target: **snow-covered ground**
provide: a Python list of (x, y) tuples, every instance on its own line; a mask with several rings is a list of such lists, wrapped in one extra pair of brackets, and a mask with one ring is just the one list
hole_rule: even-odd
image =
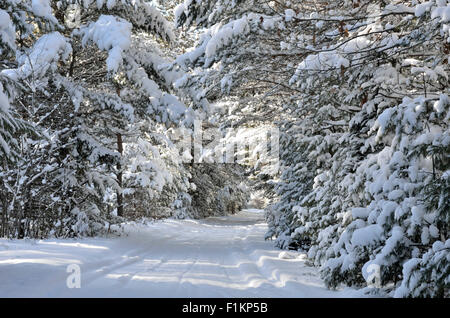
[[(357, 296), (357, 292), (349, 289), (337, 292), (326, 290), (317, 273), (316, 269), (305, 265), (304, 254), (277, 250), (263, 238), (267, 228), (260, 210), (245, 210), (233, 216), (213, 217), (203, 220), (166, 220), (144, 225), (127, 225), (128, 236), (116, 238), (93, 238), (77, 240), (0, 240), (0, 297), (7, 297), (348, 297)], [(80, 267), (81, 287), (70, 289), (65, 282), (71, 273), (66, 270), (69, 264), (76, 264)]]

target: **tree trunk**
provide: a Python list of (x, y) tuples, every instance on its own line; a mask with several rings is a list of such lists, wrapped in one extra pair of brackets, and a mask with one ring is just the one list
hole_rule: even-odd
[(117, 169), (118, 171), (117, 176), (118, 184), (121, 190), (117, 192), (117, 215), (119, 216), (123, 216), (123, 204), (122, 183), (122, 171), (121, 160), (123, 152), (123, 148), (122, 137), (120, 133), (118, 133), (117, 136), (117, 140), (118, 150), (121, 156), (120, 160), (117, 164)]
[(8, 206), (6, 198), (6, 194), (4, 198), (2, 198), (2, 226), (1, 237), (7, 237), (7, 212)]

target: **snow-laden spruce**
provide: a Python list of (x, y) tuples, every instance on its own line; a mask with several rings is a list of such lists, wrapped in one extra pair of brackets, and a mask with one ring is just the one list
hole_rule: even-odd
[[(0, 11), (0, 56), (1, 60), (0, 157), (0, 205), (1, 235), (7, 237), (68, 237), (109, 232), (112, 224), (127, 218), (156, 217), (200, 217), (193, 204), (204, 199), (198, 199), (198, 193), (214, 198), (207, 213), (226, 214), (229, 203), (235, 201), (237, 206), (241, 206), (245, 200), (244, 188), (239, 186), (243, 177), (229, 178), (227, 169), (213, 168), (206, 172), (217, 175), (218, 179), (197, 187), (192, 180), (199, 167), (186, 165), (170, 135), (172, 131), (182, 127), (187, 133), (192, 134), (194, 120), (206, 118), (209, 102), (194, 89), (173, 86), (175, 82), (186, 74), (181, 70), (167, 69), (172, 62), (177, 39), (172, 25), (167, 19), (167, 11), (151, 2), (139, 0), (104, 1), (52, 0), (5, 0)], [(226, 191), (236, 188), (232, 195)]]
[[(446, 46), (440, 39), (447, 27), (444, 19), (433, 19), (436, 11), (443, 11), (444, 4), (438, 1), (431, 9), (431, 15), (424, 14), (417, 25), (410, 17), (413, 10), (398, 7), (399, 12), (404, 12), (404, 18), (392, 18), (387, 26), (376, 20), (363, 26), (347, 26), (347, 30), (354, 30), (324, 53), (328, 56), (310, 55), (298, 67), (291, 81), (298, 82), (300, 87), (330, 84), (329, 78), (321, 78), (320, 72), (334, 70), (349, 83), (340, 85), (361, 90), (360, 105), (353, 102), (356, 96), (349, 90), (342, 96), (343, 106), (347, 104), (353, 109), (362, 108), (351, 117), (343, 113), (339, 124), (350, 127), (322, 137), (328, 142), (335, 136), (335, 148), (322, 148), (320, 156), (329, 154), (331, 161), (317, 164), (317, 175), (310, 193), (293, 209), (293, 221), (286, 228), (290, 241), (306, 242), (309, 254), (321, 268), (323, 278), (330, 287), (337, 287), (341, 282), (362, 286), (367, 284), (367, 267), (375, 265), (380, 269), (380, 281), (385, 290), (395, 290), (398, 281), (402, 282), (402, 291), (391, 294), (398, 296), (443, 296), (448, 294), (448, 282), (441, 274), (449, 271), (448, 264), (420, 263), (424, 267), (413, 274), (423, 283), (424, 279), (416, 276), (431, 272), (433, 284), (422, 289), (415, 287), (405, 293), (412, 271), (408, 270), (410, 257), (418, 257), (431, 248), (434, 242), (447, 239), (448, 235), (448, 211), (448, 150), (450, 144), (448, 122), (448, 92), (447, 59), (432, 48), (434, 44)], [(436, 54), (436, 60), (418, 59), (412, 49), (405, 53), (404, 47), (418, 47)], [(344, 49), (355, 40), (345, 38), (354, 36), (364, 37), (364, 45), (349, 51)], [(390, 57), (383, 63), (377, 60), (375, 65), (367, 62), (378, 52), (384, 52)], [(388, 14), (388, 8), (372, 7), (374, 14)], [(395, 26), (406, 22), (404, 35), (399, 34)], [(371, 37), (369, 28), (381, 34), (381, 38)], [(367, 66), (361, 65), (362, 56)], [(340, 59), (351, 57), (343, 63)]]
[[(266, 238), (285, 249), (304, 249), (329, 288), (338, 288), (343, 284), (364, 288), (369, 293), (399, 297), (449, 297), (449, 248), (450, 172), (449, 99), (450, 5), (446, 0), (404, 2), (394, 1), (315, 1), (314, 6), (304, 1), (212, 1), (74, 0), (4, 0), (0, 13), (0, 193), (1, 235), (7, 237), (28, 237), (94, 235), (111, 230), (111, 223), (121, 222), (124, 218), (205, 216), (238, 211), (248, 197), (243, 178), (248, 176), (256, 191), (264, 191), (271, 204), (265, 209), (269, 227)], [(246, 158), (247, 172), (240, 166), (211, 164), (208, 151), (202, 155), (205, 163), (182, 162), (193, 157), (186, 148), (181, 154), (172, 138), (193, 137), (196, 118), (223, 133), (220, 142), (255, 141), (249, 133), (228, 133), (228, 129), (278, 127), (280, 164), (273, 170), (263, 152), (254, 151)]]
[[(189, 87), (203, 87), (205, 97), (221, 99), (231, 106), (224, 110), (226, 126), (247, 123), (260, 124), (272, 120), (281, 128), (280, 145), (281, 168), (279, 179), (266, 175), (264, 181), (272, 179), (276, 196), (274, 202), (267, 209), (269, 230), (266, 236), (280, 247), (307, 249), (309, 258), (321, 269), (322, 276), (329, 287), (334, 288), (343, 283), (363, 287), (374, 282), (366, 282), (378, 267), (381, 289), (366, 290), (399, 297), (448, 296), (449, 249), (442, 248), (448, 239), (449, 209), (449, 92), (448, 88), (449, 14), (450, 7), (447, 1), (420, 1), (410, 4), (391, 1), (381, 3), (353, 1), (333, 3), (319, 1), (313, 8), (304, 3), (256, 3), (251, 1), (209, 3), (185, 0), (175, 11), (177, 24), (193, 28), (195, 24), (200, 35), (194, 48), (176, 59), (179, 68), (191, 69), (191, 76), (179, 84)], [(246, 22), (239, 32), (234, 31), (242, 21)]]

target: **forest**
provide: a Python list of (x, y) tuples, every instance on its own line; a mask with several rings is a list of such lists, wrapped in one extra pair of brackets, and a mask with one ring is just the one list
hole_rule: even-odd
[(286, 253), (301, 251), (327, 288), (335, 291), (343, 286), (362, 290), (376, 271), (375, 287), (365, 292), (384, 297), (450, 297), (450, 66), (450, 1), (350, 0), (20, 0), (0, 0), (0, 243), (18, 240), (76, 239), (122, 236), (127, 224), (159, 220), (197, 220), (226, 217), (250, 208), (262, 210), (267, 227), (261, 238)]

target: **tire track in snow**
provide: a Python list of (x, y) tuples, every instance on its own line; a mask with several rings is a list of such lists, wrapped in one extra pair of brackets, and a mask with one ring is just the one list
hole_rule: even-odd
[[(173, 239), (175, 235), (171, 235), (158, 239), (160, 240), (149, 240), (147, 245), (144, 241), (144, 246), (139, 248), (134, 249), (122, 255), (119, 253), (115, 256), (107, 261), (107, 263), (113, 263), (113, 265), (105, 266), (99, 269), (93, 263), (89, 263), (82, 267), (92, 268), (87, 273), (87, 279), (85, 273), (83, 276), (84, 286), (89, 285), (101, 278), (105, 278), (107, 276), (120, 269), (124, 269), (145, 260), (145, 258), (155, 252), (152, 248), (155, 246), (160, 247), (165, 240)], [(161, 258), (158, 263), (150, 268), (151, 269), (146, 268), (146, 272), (150, 270), (152, 271), (157, 269), (166, 263), (166, 260), (168, 252), (166, 251), (163, 255), (159, 255)], [(142, 238), (128, 237), (124, 239), (124, 241), (133, 244), (133, 243), (142, 244)], [(123, 249), (125, 244), (119, 238), (117, 246)], [(129, 278), (128, 282), (136, 275), (142, 271), (138, 270), (133, 273)], [(128, 258), (124, 260), (123, 258)]]

